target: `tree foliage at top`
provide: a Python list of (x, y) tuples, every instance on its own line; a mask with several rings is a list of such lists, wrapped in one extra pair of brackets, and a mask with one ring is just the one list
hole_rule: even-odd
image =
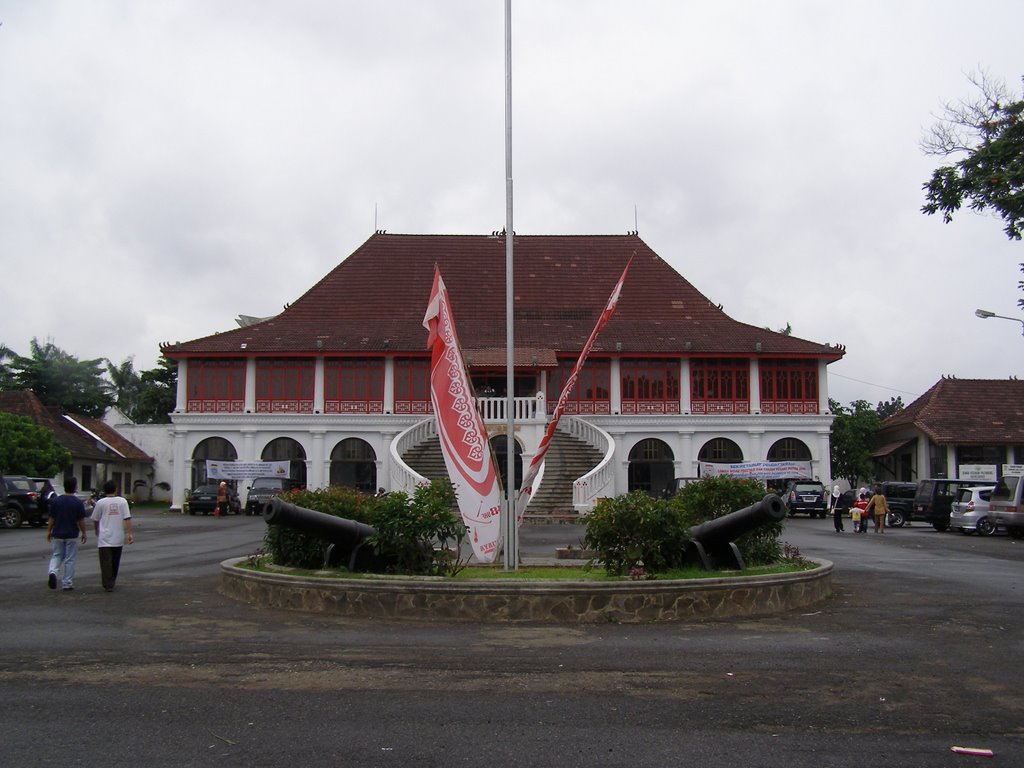
[(108, 384), (103, 378), (103, 359), (81, 361), (58, 347), (50, 340), (42, 345), (34, 337), (30, 343), (30, 357), (15, 355), (7, 367), (12, 389), (31, 390), (45, 406), (58, 406), (65, 412), (80, 414), (100, 419), (114, 401)]
[(831, 441), (831, 473), (833, 477), (841, 477), (847, 480), (851, 487), (856, 485), (859, 479), (866, 479), (871, 477), (873, 473), (872, 453), (881, 419), (878, 412), (866, 401), (860, 400), (851, 403), (849, 408), (843, 407), (836, 401), (830, 399), (830, 408), (835, 417), (832, 424)]
[(57, 443), (51, 430), (36, 425), (29, 417), (0, 412), (0, 473), (23, 474), (31, 476), (52, 477), (71, 466), (71, 457), (67, 450)]
[(941, 212), (945, 222), (949, 223), (965, 201), (977, 212), (994, 211), (1005, 221), (1004, 231), (1009, 239), (1021, 240), (1024, 223), (1024, 98), (1012, 97), (1003, 82), (981, 73), (968, 78), (978, 91), (976, 97), (944, 104), (941, 116), (920, 142), (925, 154), (945, 157), (964, 155), (955, 163), (937, 168), (924, 186), (927, 201), (921, 211), (930, 215)]
[(175, 407), (177, 383), (177, 367), (175, 362), (164, 358), (160, 359), (156, 368), (139, 373), (134, 369), (133, 358), (128, 357), (119, 366), (106, 359), (107, 374), (110, 380), (116, 407), (135, 424), (151, 424), (170, 423), (169, 414)]
[(876, 413), (878, 414), (880, 421), (884, 421), (888, 418), (898, 413), (903, 410), (905, 406), (900, 396), (890, 398), (888, 401), (878, 403), (876, 407)]

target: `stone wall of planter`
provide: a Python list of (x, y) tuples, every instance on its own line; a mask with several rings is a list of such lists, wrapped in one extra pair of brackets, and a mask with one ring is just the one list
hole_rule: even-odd
[(817, 567), (810, 571), (766, 576), (729, 576), (695, 580), (603, 582), (569, 581), (503, 582), (490, 580), (454, 582), (436, 578), (383, 577), (368, 579), (322, 578), (250, 571), (237, 566), (247, 558), (223, 561), (221, 591), (229, 597), (260, 606), (360, 618), (379, 618), (424, 621), (449, 620), (482, 622), (583, 623), (614, 622), (631, 623), (692, 621), (774, 615), (814, 606), (831, 596), (832, 562), (816, 559)]

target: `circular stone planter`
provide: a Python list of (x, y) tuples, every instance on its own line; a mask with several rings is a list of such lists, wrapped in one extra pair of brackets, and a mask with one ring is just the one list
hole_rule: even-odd
[(223, 595), (254, 605), (359, 618), (381, 618), (424, 621), (449, 620), (502, 623), (521, 622), (569, 624), (607, 622), (630, 623), (688, 621), (766, 616), (813, 606), (831, 595), (832, 562), (814, 559), (817, 567), (805, 572), (759, 576), (730, 576), (691, 580), (600, 582), (574, 581), (451, 581), (426, 577), (382, 577), (378, 579), (321, 578), (254, 571), (238, 567), (245, 557), (221, 562)]

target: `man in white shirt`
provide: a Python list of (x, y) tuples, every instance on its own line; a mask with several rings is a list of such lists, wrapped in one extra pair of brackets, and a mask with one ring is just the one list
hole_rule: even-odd
[(122, 550), (124, 543), (132, 544), (134, 540), (129, 505), (124, 498), (116, 495), (117, 487), (116, 482), (108, 481), (103, 485), (104, 496), (96, 501), (90, 519), (94, 521), (97, 540), (97, 548), (101, 570), (102, 587), (108, 592), (112, 591), (117, 578)]

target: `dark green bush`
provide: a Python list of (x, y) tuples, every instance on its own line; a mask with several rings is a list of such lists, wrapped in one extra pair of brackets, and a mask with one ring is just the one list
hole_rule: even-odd
[[(349, 488), (334, 486), (316, 490), (293, 490), (282, 496), (283, 500), (301, 507), (369, 524), (372, 514), (372, 508), (376, 499)], [(319, 538), (311, 537), (285, 526), (268, 525), (264, 537), (265, 548), (276, 564), (301, 568), (321, 568), (328, 543)]]
[[(394, 564), (393, 572), (412, 574), (455, 573), (462, 567), (458, 554), (466, 530), (460, 518), (452, 509), (455, 500), (454, 491), (448, 481), (435, 481), (417, 488), (412, 497), (402, 492), (391, 493), (381, 497), (367, 495), (350, 488), (332, 487), (315, 490), (293, 491), (283, 497), (285, 501), (304, 508), (368, 524), (376, 528), (376, 533), (369, 537), (365, 544)], [(328, 543), (318, 538), (309, 536), (284, 526), (268, 525), (264, 539), (266, 549), (276, 564), (304, 568), (318, 568), (322, 566)]]
[[(684, 487), (671, 499), (672, 506), (676, 508), (687, 528), (724, 515), (761, 501), (768, 494), (765, 487), (759, 480), (734, 478), (727, 476), (703, 478)], [(781, 521), (763, 527), (752, 533), (742, 536), (735, 542), (748, 566), (771, 564), (780, 560), (783, 554), (779, 540), (783, 527)]]
[(625, 495), (600, 500), (584, 520), (586, 528), (584, 546), (595, 551), (595, 559), (601, 562), (609, 574), (624, 575), (636, 567), (642, 567), (645, 572), (652, 573), (682, 566), (689, 527), (668, 500), (653, 498), (644, 491), (634, 491)]

